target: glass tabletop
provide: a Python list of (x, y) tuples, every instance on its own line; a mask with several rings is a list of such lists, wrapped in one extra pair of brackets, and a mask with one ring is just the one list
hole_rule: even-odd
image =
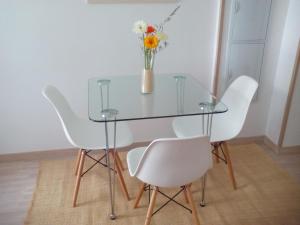
[(185, 74), (159, 74), (154, 76), (154, 88), (152, 94), (141, 94), (141, 76), (136, 75), (124, 76), (97, 77), (89, 79), (88, 89), (89, 103), (89, 116), (90, 120), (98, 122), (111, 121), (120, 121), (158, 118), (209, 114), (222, 113), (227, 111), (227, 107), (223, 103), (219, 102), (204, 88), (200, 84), (196, 79), (189, 75)]

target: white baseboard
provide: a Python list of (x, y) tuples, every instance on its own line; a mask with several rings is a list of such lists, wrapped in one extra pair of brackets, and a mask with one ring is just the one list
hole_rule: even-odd
[[(0, 155), (0, 164), (1, 162), (22, 161), (34, 161), (45, 160), (54, 159), (52, 160), (58, 159), (72, 157), (76, 156), (78, 149), (74, 148), (69, 148), (67, 149), (62, 149), (48, 150), (29, 152), (16, 153), (4, 154)], [(130, 146), (123, 148), (122, 151), (128, 151), (131, 149), (138, 147), (146, 146), (151, 142), (139, 142), (135, 143)]]
[[(60, 149), (41, 151), (30, 152), (20, 153), (6, 154), (0, 155), (0, 162), (23, 161), (34, 161), (54, 159), (58, 159), (71, 157), (75, 157), (79, 149), (73, 148), (68, 149)], [(228, 141), (229, 145), (234, 145), (254, 143), (264, 144), (269, 148), (276, 153), (293, 153), (291, 152), (300, 153), (300, 146), (285, 147), (281, 148), (272, 142), (268, 137), (264, 136), (255, 136), (253, 137), (241, 137)], [(122, 151), (128, 151), (131, 149), (138, 147), (145, 146), (149, 145), (150, 141), (146, 141), (144, 142), (137, 142), (127, 147), (122, 149)]]

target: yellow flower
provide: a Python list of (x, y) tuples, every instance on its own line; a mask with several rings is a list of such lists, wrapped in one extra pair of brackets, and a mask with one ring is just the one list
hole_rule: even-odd
[(153, 49), (157, 47), (159, 43), (159, 39), (155, 36), (153, 35), (149, 35), (151, 36), (146, 36), (144, 39), (144, 44), (146, 48)]

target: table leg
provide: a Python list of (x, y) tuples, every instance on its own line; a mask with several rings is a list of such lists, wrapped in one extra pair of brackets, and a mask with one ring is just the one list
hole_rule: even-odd
[(206, 173), (205, 173), (202, 178), (202, 199), (200, 203), (200, 206), (203, 207), (205, 206), (205, 195), (206, 181)]
[(208, 136), (210, 137), (211, 136), (211, 132), (213, 119), (213, 114), (210, 114), (209, 118), (210, 116), (209, 121), (209, 127), (207, 133), (208, 131)]
[[(111, 150), (113, 151), (116, 149), (110, 149), (109, 146), (108, 128), (108, 126), (107, 121), (105, 121), (105, 126), (106, 150), (106, 157), (108, 173), (109, 181), (109, 190), (110, 200), (111, 210), (110, 219), (112, 220), (116, 219), (116, 216), (114, 210), (114, 182), (111, 181), (114, 180), (115, 173), (113, 169), (113, 178), (112, 180), (111, 169), (110, 154), (109, 154)], [(113, 163), (114, 165), (114, 161), (113, 159)], [(114, 128), (115, 130), (115, 127)], [(115, 140), (115, 137), (114, 138)], [(113, 153), (114, 155), (114, 152)]]

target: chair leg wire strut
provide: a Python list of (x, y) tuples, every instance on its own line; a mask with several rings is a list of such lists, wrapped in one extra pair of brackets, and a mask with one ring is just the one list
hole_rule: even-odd
[[(167, 205), (168, 203), (173, 202), (187, 210), (191, 213), (192, 213), (192, 209), (191, 209), (187, 207), (175, 200), (175, 199), (179, 194), (183, 192), (187, 203), (190, 203), (188, 199), (187, 192), (187, 186), (191, 186), (192, 185), (181, 186), (179, 191), (171, 197), (160, 191), (158, 187), (152, 187), (152, 186), (147, 184), (143, 184), (143, 188), (142, 191), (144, 192), (148, 191), (148, 202), (150, 205), (151, 201), (151, 191), (157, 190), (155, 191), (168, 199), (168, 201), (164, 203), (164, 204), (151, 214), (151, 216), (153, 216), (159, 211)], [(202, 179), (202, 199), (200, 204), (202, 208), (203, 207), (205, 206), (205, 197), (204, 199), (205, 192), (206, 174), (205, 174)], [(136, 200), (136, 202), (134, 208), (138, 207), (139, 202), (142, 194), (140, 192)]]
[[(76, 205), (79, 189), (80, 184), (81, 182), (81, 178), (96, 165), (101, 165), (105, 167), (108, 167), (108, 165), (104, 163), (100, 162), (106, 157), (106, 151), (103, 156), (102, 156), (98, 159), (95, 158), (88, 154), (93, 150), (90, 150), (80, 149), (79, 152), (80, 157), (78, 158), (76, 167), (75, 168), (75, 173), (77, 177), (76, 180), (75, 188), (73, 198), (73, 207), (77, 206)], [(87, 157), (95, 161), (96, 162), (83, 172), (84, 163), (85, 161), (85, 157)], [(118, 172), (113, 168), (110, 167), (110, 170), (114, 171), (116, 173)]]
[[(155, 186), (151, 188), (151, 185), (143, 184), (137, 197), (134, 207), (136, 208), (138, 205), (141, 198), (141, 192), (148, 191), (152, 191), (152, 193), (146, 217), (145, 225), (149, 225), (151, 221), (152, 216), (153, 216), (170, 202), (174, 202), (178, 205), (184, 208), (189, 211), (192, 215), (194, 222), (196, 225), (200, 225), (199, 218), (198, 218), (196, 206), (193, 199), (191, 191), (191, 184), (183, 186), (181, 186), (179, 191), (174, 195), (172, 197), (168, 196), (159, 190), (159, 188)], [(155, 211), (153, 212), (154, 207), (156, 199), (157, 193), (161, 194), (165, 197), (170, 199)], [(182, 191), (187, 198), (186, 199), (186, 200), (190, 205), (192, 208), (191, 210), (180, 203), (173, 199), (178, 196)], [(202, 193), (202, 198), (204, 194), (204, 190)], [(204, 199), (202, 199), (202, 202), (204, 202)]]
[[(92, 151), (90, 149), (89, 151), (85, 151), (86, 156), (96, 162), (92, 165), (81, 174), (81, 178), (82, 177), (96, 165), (99, 164), (105, 167), (109, 166), (105, 163), (101, 162), (106, 156), (106, 151), (104, 154), (101, 158), (97, 160), (97, 159), (88, 154), (88, 153)], [(112, 170), (116, 172), (118, 172), (112, 168), (109, 168)]]
[[(223, 142), (217, 142), (219, 143), (214, 143), (210, 144), (213, 146), (212, 154), (217, 158), (217, 163), (218, 161), (218, 160), (222, 160), (226, 165), (227, 163), (227, 162), (225, 154), (222, 146)], [(221, 157), (219, 153), (219, 149), (220, 147), (223, 156)]]

